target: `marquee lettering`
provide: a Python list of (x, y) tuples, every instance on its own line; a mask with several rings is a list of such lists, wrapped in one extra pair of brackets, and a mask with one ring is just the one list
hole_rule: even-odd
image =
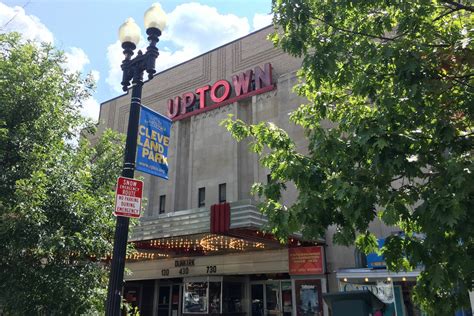
[[(185, 114), (190, 106), (194, 105), (196, 98), (195, 94), (191, 92), (189, 92), (183, 94), (183, 105), (180, 113), (183, 114)], [(179, 108), (178, 105), (177, 108)]]
[(251, 70), (247, 70), (247, 71), (238, 75), (234, 75), (232, 78), (233, 83), (235, 90), (236, 97), (237, 96), (239, 96), (243, 94), (247, 94), (250, 90), (251, 86), (251, 80), (253, 75), (253, 71)]
[[(206, 85), (198, 88), (193, 92), (188, 92), (169, 100), (167, 104), (168, 108), (168, 117), (175, 121), (179, 120), (232, 103), (244, 98), (269, 91), (274, 89), (274, 85), (272, 79), (272, 67), (270, 63), (264, 65), (263, 69), (259, 66), (236, 75), (232, 75), (232, 84), (228, 81), (224, 79), (218, 80), (212, 85)], [(211, 104), (207, 104), (209, 95)], [(197, 100), (199, 103), (198, 107), (196, 104)]]
[(192, 266), (196, 265), (194, 259), (181, 259), (179, 260), (175, 260), (175, 267)]

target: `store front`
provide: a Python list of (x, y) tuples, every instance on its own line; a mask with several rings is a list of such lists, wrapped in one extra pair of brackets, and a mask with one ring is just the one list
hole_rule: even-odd
[[(124, 291), (124, 298), (133, 306), (140, 310), (141, 315), (173, 316), (178, 315), (254, 315), (258, 316), (269, 315), (283, 316), (298, 315), (325, 315), (321, 296), (327, 286), (324, 274), (301, 275), (290, 275), (289, 263), (295, 258), (288, 254), (295, 251), (287, 248), (276, 249), (203, 256), (157, 259), (142, 259), (126, 264), (133, 274), (128, 276)], [(315, 247), (300, 247), (307, 257), (317, 259), (321, 253), (313, 254), (304, 250)]]
[(255, 316), (274, 315), (280, 316), (303, 315), (328, 315), (323, 312), (322, 298), (324, 279), (293, 279), (286, 274), (276, 275), (260, 275), (235, 276), (221, 276), (193, 277), (173, 280), (173, 283), (162, 280), (128, 281), (124, 289), (124, 297), (130, 305), (140, 311), (141, 315), (173, 316), (180, 315), (251, 315)]
[(325, 315), (322, 300), (322, 294), (326, 289), (326, 281), (324, 261), (324, 248), (320, 245), (323, 241), (305, 242), (296, 236), (289, 239), (287, 244), (281, 244), (270, 234), (264, 234), (259, 228), (266, 224), (266, 219), (253, 204), (246, 201), (239, 201), (206, 208), (178, 211), (171, 215), (164, 215), (142, 222), (135, 230), (133, 238), (137, 252), (127, 258), (126, 268), (132, 273), (125, 276), (124, 298), (133, 306), (140, 310), (140, 315), (161, 316), (190, 315), (274, 315), (278, 316), (303, 315)]
[(416, 305), (413, 301), (412, 296), (413, 288), (416, 283), (416, 279), (421, 271), (403, 272), (396, 273), (383, 269), (378, 269), (367, 268), (363, 269), (341, 269), (337, 272), (337, 276), (340, 292), (345, 292), (365, 290), (370, 291), (386, 305), (383, 314), (385, 316), (423, 316), (425, 315)]
[(183, 281), (184, 285), (183, 304), (183, 315), (246, 315), (246, 306), (248, 303), (248, 298), (245, 292), (246, 282), (245, 278), (238, 277), (208, 276), (206, 277), (197, 277), (185, 278)]

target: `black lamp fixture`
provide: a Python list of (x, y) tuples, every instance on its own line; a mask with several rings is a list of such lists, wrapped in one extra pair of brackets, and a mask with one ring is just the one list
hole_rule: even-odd
[[(132, 59), (136, 47), (139, 42), (141, 33), (140, 29), (133, 19), (129, 18), (124, 22), (119, 29), (119, 38), (122, 44), (123, 52), (125, 56), (121, 66), (123, 72), (122, 83), (121, 81), (123, 91), (128, 91), (131, 81), (132, 87), (131, 101), (126, 140), (122, 173), (122, 177), (134, 178), (136, 151), (141, 100), (143, 81), (143, 75), (145, 71), (148, 73), (148, 79), (152, 79), (155, 72), (155, 62), (159, 54), (156, 46), (162, 31), (166, 25), (166, 16), (160, 5), (157, 3), (151, 6), (145, 13), (144, 20), (149, 43), (145, 53), (139, 50), (136, 56)], [(114, 245), (111, 266), (106, 307), (106, 316), (119, 316), (122, 297), (122, 291), (129, 223), (129, 217), (117, 216), (114, 240)]]
[(139, 42), (141, 33), (140, 29), (131, 17), (124, 22), (119, 29), (119, 38), (122, 44), (123, 51), (125, 58), (122, 63), (121, 67), (123, 71), (122, 86), (123, 91), (127, 91), (131, 80), (134, 85), (138, 84), (143, 81), (143, 73), (145, 70), (148, 74), (148, 79), (152, 79), (154, 73), (156, 72), (155, 67), (155, 61), (159, 54), (156, 46), (162, 31), (166, 25), (166, 15), (159, 4), (155, 3), (145, 12), (144, 21), (148, 37), (149, 45), (144, 53), (140, 50), (135, 58), (131, 58), (136, 47)]

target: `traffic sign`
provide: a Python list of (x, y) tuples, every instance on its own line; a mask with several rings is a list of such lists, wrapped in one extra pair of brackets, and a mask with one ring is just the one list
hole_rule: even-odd
[(141, 205), (143, 189), (143, 181), (133, 179), (124, 177), (119, 177), (117, 181), (115, 208), (114, 215), (117, 216), (131, 217), (136, 218), (140, 217)]

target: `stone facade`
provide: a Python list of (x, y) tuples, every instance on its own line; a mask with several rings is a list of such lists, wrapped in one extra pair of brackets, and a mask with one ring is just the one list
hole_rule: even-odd
[[(166, 194), (166, 213), (198, 207), (198, 189), (204, 187), (206, 191), (206, 207), (218, 202), (218, 188), (220, 183), (226, 183), (227, 202), (237, 201), (252, 198), (249, 191), (253, 182), (266, 182), (268, 172), (258, 164), (257, 157), (248, 151), (248, 142), (236, 142), (226, 130), (218, 124), (230, 114), (248, 123), (255, 123), (263, 121), (272, 122), (286, 130), (295, 141), (299, 150), (304, 153), (306, 146), (303, 130), (288, 120), (289, 113), (306, 101), (291, 91), (297, 82), (296, 72), (301, 65), (301, 60), (290, 56), (275, 47), (267, 38), (273, 29), (268, 27), (157, 74), (154, 78), (144, 84), (142, 103), (147, 106), (165, 115), (167, 114), (167, 100), (205, 85), (211, 85), (218, 80), (225, 79), (232, 83), (231, 76), (270, 62), (273, 68), (273, 83), (277, 86), (274, 90), (247, 98), (222, 107), (175, 122), (172, 127), (169, 154), (169, 181), (139, 173), (145, 180), (145, 193), (148, 200), (144, 218), (152, 218), (158, 215), (159, 197)], [(125, 134), (130, 101), (130, 95), (126, 94), (101, 104), (99, 134), (106, 128), (112, 128)], [(333, 228), (329, 228), (326, 237), (326, 255), (329, 278), (329, 291), (338, 291), (334, 272), (339, 268), (354, 267), (354, 247), (333, 246), (332, 241)], [(392, 230), (377, 222), (372, 224), (372, 229), (378, 237), (387, 236)], [(282, 195), (287, 204), (296, 199), (297, 193), (293, 185)]]

